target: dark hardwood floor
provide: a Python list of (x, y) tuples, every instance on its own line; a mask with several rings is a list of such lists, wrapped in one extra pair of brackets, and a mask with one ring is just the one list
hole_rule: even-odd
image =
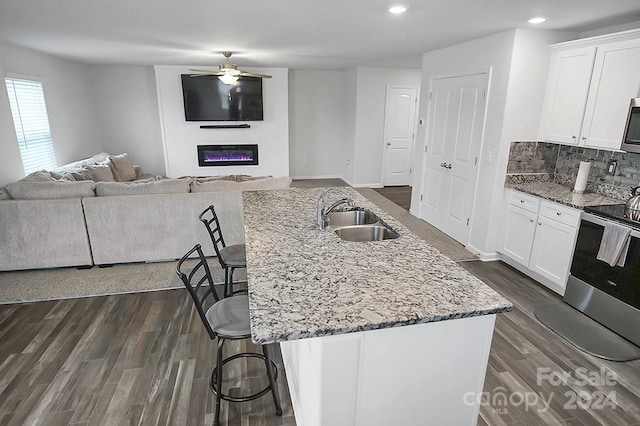
[[(185, 289), (0, 306), (0, 425), (40, 424), (55, 425), (61, 424), (94, 425), (101, 424), (124, 425), (189, 424), (200, 425), (213, 423), (214, 401), (208, 387), (208, 380), (215, 363), (214, 348)], [(278, 351), (279, 375), (284, 415), (278, 418), (270, 394), (246, 403), (222, 403), (221, 418), (224, 424), (296, 425)], [(236, 394), (240, 385), (245, 393), (264, 387), (266, 380), (264, 364), (256, 360), (238, 360), (225, 366), (225, 388)], [(258, 347), (247, 340), (227, 343), (229, 352), (247, 348), (251, 351), (259, 351)]]
[[(0, 425), (40, 424), (57, 425), (135, 424), (210, 425), (213, 420), (213, 398), (208, 388), (208, 379), (214, 364), (214, 349), (184, 289), (0, 306)], [(580, 352), (535, 320), (533, 310), (538, 303), (556, 303), (561, 299), (503, 263), (473, 261), (460, 264), (480, 277), (515, 304), (513, 312), (498, 315), (478, 425), (640, 425), (640, 361), (624, 363), (607, 362)], [(284, 411), (283, 417), (275, 416), (271, 395), (246, 403), (222, 404), (223, 425), (295, 425), (293, 414), (281, 362), (279, 358), (279, 379)], [(264, 366), (256, 361), (232, 363), (225, 377), (225, 384), (237, 391), (241, 384), (245, 390), (265, 385)], [(616, 377), (610, 384), (580, 384), (579, 368), (586, 373), (608, 372)], [(555, 385), (548, 379), (537, 381), (539, 368), (547, 368), (547, 374), (569, 374), (568, 383)], [(609, 406), (599, 397), (614, 394), (616, 405)], [(238, 345), (257, 350), (250, 342), (244, 341)], [(582, 395), (572, 405), (572, 395)], [(518, 398), (531, 398), (528, 404)]]
[[(481, 405), (479, 425), (640, 425), (640, 360), (622, 363), (607, 361), (587, 354), (575, 348), (535, 319), (534, 310), (536, 306), (562, 302), (559, 296), (502, 262), (486, 262), (475, 261), (459, 263), (515, 304), (512, 312), (498, 315), (491, 348), (489, 364), (485, 380), (484, 393), (488, 400)], [(528, 402), (522, 402), (522, 398), (528, 398)]]
[(382, 188), (371, 188), (386, 198), (395, 203), (406, 210), (410, 210), (411, 200), (411, 196), (412, 186), (387, 186)]

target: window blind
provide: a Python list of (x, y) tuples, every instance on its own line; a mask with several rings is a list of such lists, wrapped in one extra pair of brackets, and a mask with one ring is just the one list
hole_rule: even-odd
[(34, 80), (11, 78), (7, 77), (5, 80), (15, 128), (25, 174), (44, 169), (51, 169), (57, 166), (50, 129), (43, 89), (41, 82)]

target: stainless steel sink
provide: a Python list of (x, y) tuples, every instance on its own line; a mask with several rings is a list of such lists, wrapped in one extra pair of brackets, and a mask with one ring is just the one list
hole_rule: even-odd
[(349, 210), (347, 211), (336, 211), (328, 213), (329, 223), (329, 227), (340, 227), (354, 225), (364, 225), (373, 224), (378, 221), (378, 217), (370, 211), (362, 210)]
[(378, 241), (398, 238), (399, 236), (396, 232), (383, 226), (377, 225), (372, 226), (366, 225), (362, 225), (358, 226), (347, 226), (336, 229), (335, 232), (341, 239), (349, 241), (363, 242), (370, 241)]

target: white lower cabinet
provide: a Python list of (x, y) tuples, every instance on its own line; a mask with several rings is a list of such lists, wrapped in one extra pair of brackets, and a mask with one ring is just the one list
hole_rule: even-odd
[(503, 238), (499, 251), (503, 260), (561, 295), (564, 293), (572, 259), (580, 218), (581, 211), (512, 190), (508, 190), (507, 195), (507, 205)]
[(507, 216), (505, 226), (505, 237), (502, 252), (513, 260), (525, 266), (528, 266), (530, 258), (536, 228), (537, 212), (533, 213), (517, 206), (509, 205), (507, 209)]

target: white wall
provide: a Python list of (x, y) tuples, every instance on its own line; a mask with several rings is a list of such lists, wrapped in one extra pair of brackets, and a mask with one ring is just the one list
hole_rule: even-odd
[(348, 69), (346, 76), (347, 82), (346, 94), (347, 92), (347, 112), (345, 118), (347, 123), (346, 128), (346, 132), (347, 144), (345, 148), (345, 157), (343, 165), (343, 180), (351, 184), (354, 180), (354, 164), (355, 146), (356, 124), (356, 118), (358, 105), (357, 102), (357, 95), (358, 91), (357, 84), (358, 71), (357, 68)]
[(110, 153), (128, 152), (133, 163), (141, 165), (145, 173), (165, 174), (165, 169), (158, 108), (158, 99), (156, 89), (154, 67), (94, 65), (90, 67), (93, 97), (96, 105), (97, 128), (102, 136), (104, 150)]
[(386, 103), (386, 90), (388, 85), (420, 87), (420, 69), (373, 68), (361, 67), (343, 71), (325, 71), (295, 70), (290, 73), (290, 99), (291, 163), (292, 176), (300, 178), (311, 178), (338, 177), (355, 186), (382, 186), (382, 162), (384, 146), (384, 118)]
[[(167, 175), (174, 177), (189, 175), (208, 175), (239, 174), (285, 176), (289, 176), (288, 70), (280, 68), (255, 68), (250, 71), (272, 75), (272, 79), (263, 79), (264, 121), (248, 122), (252, 126), (247, 129), (200, 129), (200, 125), (211, 123), (201, 122), (185, 122), (180, 74), (189, 74), (189, 66), (156, 66), (155, 70), (160, 112), (160, 123), (163, 135), (163, 145)], [(197, 148), (198, 144), (258, 144), (259, 154), (259, 166), (198, 167)]]
[(346, 160), (351, 152), (348, 131), (347, 132), (350, 103), (348, 97), (346, 71), (291, 70), (289, 74), (289, 100), (290, 154), (290, 169), (292, 178), (328, 178), (343, 177)]
[[(477, 212), (488, 216), (479, 216), (472, 229), (476, 236), (476, 248), (485, 253), (493, 253), (497, 247), (502, 217), (502, 203), (504, 178), (507, 170), (510, 141), (532, 141), (538, 139), (540, 121), (549, 64), (549, 45), (574, 38), (576, 33), (525, 29), (516, 29), (515, 34), (504, 113), (500, 149), (496, 157), (496, 173), (492, 199), (496, 201), (490, 204), (490, 210), (481, 209)], [(497, 231), (484, 234), (478, 231), (484, 228)], [(483, 217), (490, 218), (485, 223)], [(484, 240), (484, 247), (480, 242)]]
[(358, 67), (357, 72), (357, 90), (353, 163), (353, 175), (351, 184), (355, 186), (382, 186), (382, 178), (384, 142), (384, 118), (386, 102), (386, 86), (406, 86), (420, 87), (421, 69), (374, 68), (366, 67)]
[[(468, 248), (488, 258), (495, 254), (495, 246), (500, 224), (502, 195), (509, 145), (512, 140), (536, 140), (547, 71), (548, 55), (547, 45), (568, 38), (567, 33), (558, 33), (535, 30), (515, 29), (423, 54), (422, 88), (419, 117), (427, 123), (429, 80), (431, 76), (448, 75), (458, 75), (482, 71), (490, 71), (490, 78), (486, 114), (486, 121), (475, 198)], [(422, 187), (423, 155), (416, 156), (411, 212), (419, 217), (419, 201)], [(419, 126), (417, 153), (423, 153), (426, 141), (425, 126)], [(493, 160), (487, 160), (489, 151)]]
[(42, 80), (56, 158), (59, 165), (93, 155), (102, 149), (102, 137), (97, 128), (97, 119), (92, 97), (91, 75), (88, 65), (59, 58), (0, 41), (0, 74), (4, 77), (0, 89), (0, 186), (25, 176), (23, 169), (7, 95), (4, 78), (8, 74), (16, 74), (36, 77)]

